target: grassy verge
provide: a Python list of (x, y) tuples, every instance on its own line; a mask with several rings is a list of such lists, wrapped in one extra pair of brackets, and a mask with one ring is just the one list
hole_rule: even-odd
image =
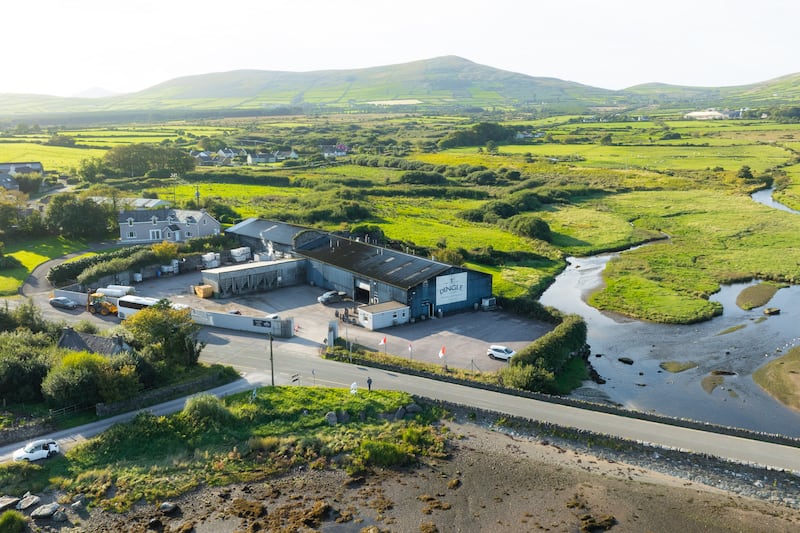
[(28, 241), (21, 243), (10, 243), (6, 245), (5, 253), (17, 259), (22, 266), (12, 269), (0, 271), (0, 296), (15, 295), (30, 273), (39, 265), (49, 260), (69, 254), (85, 247), (85, 242), (61, 238), (53, 237)]
[(756, 383), (769, 394), (781, 403), (795, 410), (800, 410), (800, 347), (795, 347), (785, 355), (766, 364), (753, 373), (753, 378)]
[[(444, 439), (430, 424), (439, 417), (432, 409), (424, 408), (418, 413), (397, 422), (386, 416), (413, 402), (407, 393), (388, 391), (352, 394), (350, 390), (300, 387), (270, 387), (221, 399), (209, 395), (192, 398), (181, 413), (167, 417), (142, 414), (129, 423), (115, 426), (101, 435), (55, 459), (39, 464), (12, 463), (0, 466), (0, 493), (19, 493), (57, 487), (70, 493), (86, 493), (90, 504), (122, 512), (138, 501), (155, 502), (174, 497), (203, 485), (218, 486), (238, 481), (258, 481), (300, 465), (320, 469), (332, 466), (344, 468), (353, 473), (364, 471), (374, 466), (395, 467), (413, 463), (418, 456), (441, 456), (444, 452)], [(332, 425), (325, 419), (329, 412), (337, 413), (339, 423)]]

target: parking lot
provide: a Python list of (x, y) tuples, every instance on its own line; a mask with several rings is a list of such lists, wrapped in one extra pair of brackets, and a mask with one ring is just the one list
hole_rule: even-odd
[[(372, 349), (416, 360), (484, 371), (493, 371), (507, 363), (489, 358), (485, 353), (489, 344), (502, 344), (518, 351), (553, 328), (550, 324), (521, 318), (502, 311), (473, 311), (420, 321), (373, 332), (357, 325), (343, 323), (335, 316), (349, 306), (352, 312), (354, 302), (343, 302), (327, 305), (319, 304), (316, 299), (325, 289), (305, 285), (286, 288), (268, 292), (222, 299), (202, 299), (193, 294), (192, 285), (200, 283), (199, 272), (158, 278), (137, 285), (137, 293), (147, 296), (162, 297), (200, 309), (223, 312), (236, 310), (245, 316), (258, 317), (276, 313), (283, 319), (293, 318), (296, 326), (296, 338), (285, 341), (320, 347), (326, 337), (330, 322), (337, 323), (339, 337)], [(438, 353), (445, 347), (445, 357), (441, 360)], [(386, 345), (379, 344), (385, 336)]]
[[(416, 360), (482, 371), (492, 371), (504, 366), (505, 362), (490, 359), (485, 352), (490, 344), (501, 344), (518, 351), (553, 328), (550, 324), (521, 318), (502, 311), (472, 311), (424, 320), (372, 332), (356, 324), (342, 322), (335, 314), (347, 308), (352, 312), (354, 303), (350, 301), (324, 305), (317, 302), (317, 298), (325, 289), (306, 285), (290, 287), (268, 292), (222, 299), (212, 298), (204, 299), (194, 295), (193, 286), (201, 282), (199, 272), (163, 276), (136, 284), (137, 295), (169, 299), (175, 303), (185, 304), (193, 308), (219, 312), (239, 311), (243, 316), (263, 317), (275, 313), (283, 319), (294, 318), (297, 335), (291, 339), (281, 339), (282, 344), (294, 344), (297, 350), (316, 351), (324, 344), (330, 322), (337, 324), (339, 337), (374, 350)], [(111, 317), (102, 319), (108, 326), (117, 320)], [(441, 348), (445, 347), (445, 358), (438, 358)], [(385, 336), (386, 345), (380, 344)]]

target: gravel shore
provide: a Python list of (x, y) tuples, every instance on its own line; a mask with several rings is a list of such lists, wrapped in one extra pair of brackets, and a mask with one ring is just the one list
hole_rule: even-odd
[(566, 439), (526, 430), (522, 426), (496, 425), (496, 417), (463, 412), (444, 423), (449, 452), (447, 459), (422, 458), (416, 467), (402, 470), (375, 470), (366, 476), (353, 478), (338, 469), (312, 470), (300, 468), (278, 478), (223, 487), (204, 488), (175, 499), (176, 509), (166, 513), (153, 503), (141, 504), (123, 515), (93, 510), (70, 516), (65, 524), (37, 524), (41, 531), (105, 532), (110, 531), (157, 531), (211, 533), (270, 531), (377, 532), (573, 531), (658, 532), (690, 531), (791, 532), (800, 530), (800, 482), (795, 474), (730, 463), (709, 457), (633, 444), (604, 446), (592, 439)]

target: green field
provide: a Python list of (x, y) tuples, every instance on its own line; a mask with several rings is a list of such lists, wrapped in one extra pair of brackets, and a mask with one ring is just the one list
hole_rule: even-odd
[[(181, 184), (128, 180), (126, 196), (146, 191), (181, 205), (196, 199), (228, 208), (234, 218), (263, 217), (302, 223), (310, 212), (319, 214), (312, 224), (328, 230), (345, 229), (359, 223), (377, 224), (390, 239), (435, 250), (442, 247), (480, 256), (495, 254), (494, 263), (474, 266), (494, 273), (496, 294), (507, 296), (541, 292), (564, 265), (563, 257), (623, 249), (663, 237), (670, 238), (626, 253), (606, 269), (606, 288), (592, 298), (595, 306), (650, 320), (676, 322), (703, 320), (719, 311), (707, 298), (723, 282), (754, 277), (789, 282), (798, 281), (797, 217), (756, 205), (746, 195), (775, 178), (777, 201), (800, 208), (800, 171), (797, 166), (800, 125), (761, 121), (704, 121), (670, 120), (603, 122), (573, 115), (506, 123), (542, 134), (528, 144), (498, 144), (496, 154), (475, 146), (438, 150), (419, 150), (422, 143), (434, 143), (453, 129), (471, 126), (466, 116), (378, 115), (225, 119), (200, 126), (181, 123), (62, 131), (94, 149), (49, 148), (35, 143), (47, 135), (13, 136), (0, 145), (0, 160), (42, 160), (47, 168), (71, 168), (85, 157), (102, 155), (103, 150), (120, 143), (192, 140), (205, 135), (233, 140), (254, 135), (289, 140), (302, 151), (314, 151), (318, 131), (354, 146), (354, 154), (376, 158), (369, 166), (349, 164), (344, 160), (333, 166), (199, 168)], [(502, 220), (471, 222), (461, 216), (465, 210), (480, 211), (487, 202), (510, 201), (522, 193), (534, 193), (542, 202), (530, 212), (550, 225), (550, 243), (522, 237), (502, 228)], [(404, 158), (447, 172), (447, 194), (420, 194), (418, 188), (398, 184), (405, 171), (381, 163)], [(469, 183), (455, 169), (515, 170), (517, 179), (480, 186)], [(359, 218), (326, 219), (326, 211), (346, 206), (358, 206)], [(486, 199), (473, 199), (462, 194), (468, 189), (479, 189)], [(736, 174), (747, 165), (755, 177), (746, 181)], [(611, 144), (600, 140), (611, 134)]]
[(4, 253), (15, 258), (21, 263), (21, 267), (4, 270), (0, 270), (0, 296), (8, 296), (17, 294), (19, 289), (35, 267), (51, 259), (58, 258), (81, 249), (85, 247), (85, 243), (59, 238), (47, 238), (23, 243), (14, 243), (6, 245)]

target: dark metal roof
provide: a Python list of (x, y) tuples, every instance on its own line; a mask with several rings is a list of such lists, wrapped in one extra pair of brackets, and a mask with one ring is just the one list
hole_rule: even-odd
[(450, 265), (397, 251), (340, 237), (332, 236), (316, 240), (305, 247), (296, 251), (299, 255), (338, 267), (368, 279), (375, 280), (407, 290), (452, 268)]
[(225, 230), (225, 233), (258, 239), (265, 243), (270, 241), (276, 243), (292, 246), (294, 236), (298, 233), (309, 228), (294, 225), (283, 222), (249, 218)]
[(86, 333), (78, 332), (69, 327), (65, 327), (58, 342), (58, 347), (76, 351), (86, 351), (90, 353), (96, 353), (104, 355), (114, 355), (121, 352), (130, 350), (130, 347), (123, 341), (121, 337), (103, 337)]

